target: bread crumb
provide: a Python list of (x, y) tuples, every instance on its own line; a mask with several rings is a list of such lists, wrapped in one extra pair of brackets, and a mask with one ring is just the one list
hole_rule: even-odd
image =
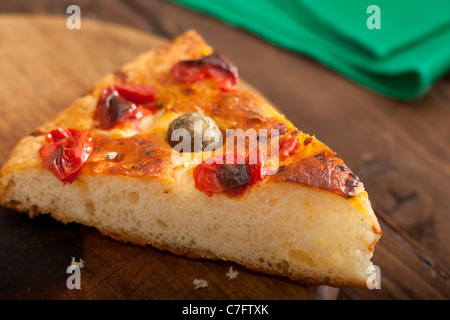
[(194, 285), (194, 289), (203, 288), (203, 287), (207, 287), (208, 285), (207, 281), (203, 279), (194, 279), (193, 283)]
[(79, 262), (77, 262), (75, 261), (75, 257), (72, 257), (71, 265), (73, 265), (79, 267), (81, 269), (85, 268), (84, 267), (84, 262), (81, 258)]
[(105, 155), (105, 159), (108, 160), (115, 160), (117, 158), (118, 154), (117, 152), (109, 152)]
[(226, 276), (227, 276), (229, 280), (233, 280), (236, 279), (239, 273), (237, 271), (233, 270), (233, 269), (231, 266), (230, 268), (226, 274)]

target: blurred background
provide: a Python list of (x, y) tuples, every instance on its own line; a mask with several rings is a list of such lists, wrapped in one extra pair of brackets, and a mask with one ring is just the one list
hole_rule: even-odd
[[(381, 225), (383, 234), (372, 261), (381, 268), (381, 290), (340, 289), (337, 299), (449, 299), (450, 231), (450, 78), (448, 74), (450, 63), (450, 1), (410, 1), (407, 5), (400, 1), (319, 1), (245, 1), (83, 0), (18, 0), (14, 1), (0, 0), (0, 56), (3, 60), (15, 34), (24, 34), (20, 27), (5, 20), (15, 16), (17, 20), (42, 15), (59, 15), (63, 20), (71, 16), (66, 11), (69, 5), (78, 5), (81, 10), (81, 30), (64, 31), (72, 41), (84, 41), (90, 25), (98, 23), (103, 31), (95, 36), (98, 46), (84, 46), (96, 66), (73, 67), (76, 81), (52, 80), (46, 92), (54, 96), (68, 86), (76, 88), (59, 98), (62, 105), (50, 104), (49, 114), (62, 108), (83, 92), (102, 74), (114, 70), (146, 46), (147, 34), (170, 40), (188, 29), (195, 29), (216, 49), (225, 52), (239, 68), (240, 76), (264, 95), (302, 131), (312, 134), (332, 148), (363, 181)], [(0, 113), (5, 124), (0, 131), (2, 165), (18, 138), (30, 132), (49, 115), (38, 115), (17, 121), (11, 121), (5, 97), (14, 86), (9, 75), (0, 80)], [(123, 40), (116, 42), (119, 48), (98, 54), (104, 40), (110, 46), (116, 36)], [(46, 46), (58, 44), (61, 39), (49, 31)], [(133, 44), (122, 39), (128, 34), (137, 34), (132, 39), (144, 39)], [(55, 56), (67, 64), (65, 50), (59, 50)], [(22, 41), (24, 50), (31, 52), (40, 48), (27, 46), (27, 41)], [(20, 297), (21, 289), (10, 286), (8, 290)], [(11, 222), (2, 216), (4, 233)], [(186, 292), (186, 298), (208, 298), (208, 296), (196, 296)], [(219, 298), (237, 297), (223, 291)], [(379, 12), (368, 9), (370, 5), (378, 5)], [(92, 291), (100, 297), (106, 290)], [(17, 102), (17, 109), (26, 102)], [(104, 241), (89, 233), (97, 241)], [(32, 89), (23, 85), (24, 91)], [(117, 286), (124, 285), (117, 279)], [(110, 58), (121, 54), (121, 58)], [(125, 255), (127, 250), (120, 246)]]

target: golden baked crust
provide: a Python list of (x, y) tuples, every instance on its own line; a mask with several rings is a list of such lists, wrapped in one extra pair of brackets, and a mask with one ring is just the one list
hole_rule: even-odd
[[(170, 73), (170, 68), (179, 60), (198, 59), (213, 52), (197, 33), (191, 31), (182, 35), (164, 48), (147, 52), (142, 55), (116, 72), (103, 77), (85, 96), (76, 100), (74, 104), (37, 129), (32, 136), (22, 140), (3, 170), (40, 166), (40, 159), (37, 152), (45, 140), (42, 136), (59, 127), (92, 131), (95, 148), (94, 152), (82, 169), (79, 176), (120, 174), (130, 176), (154, 176), (164, 180), (173, 180), (180, 174), (185, 172), (186, 166), (176, 166), (170, 160), (172, 149), (166, 138), (168, 123), (178, 115), (199, 110), (215, 120), (223, 133), (228, 129), (238, 128), (243, 130), (278, 129), (281, 133), (299, 135), (299, 146), (294, 156), (280, 162), (280, 169), (277, 174), (267, 177), (265, 183), (292, 181), (324, 189), (346, 197), (357, 195), (363, 190), (362, 184), (340, 158), (325, 145), (315, 138), (301, 132), (272, 106), (261, 97), (251, 92), (241, 91), (222, 92), (214, 80), (206, 79), (198, 83), (186, 84), (175, 80)], [(156, 99), (164, 108), (164, 112), (156, 115), (150, 125), (140, 131), (128, 124), (124, 124), (107, 131), (98, 129), (98, 123), (94, 118), (95, 107), (102, 90), (111, 85), (125, 82), (150, 84), (156, 88)], [(121, 161), (104, 161), (104, 154), (113, 151), (123, 156)]]

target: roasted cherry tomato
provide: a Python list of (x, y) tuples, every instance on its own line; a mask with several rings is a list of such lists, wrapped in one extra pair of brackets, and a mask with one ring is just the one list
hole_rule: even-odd
[(238, 154), (228, 155), (217, 155), (206, 160), (201, 164), (194, 168), (194, 176), (195, 186), (198, 190), (206, 192), (210, 197), (214, 193), (230, 192), (232, 194), (237, 194), (242, 192), (248, 187), (254, 184), (265, 177), (264, 170), (265, 164), (262, 156), (260, 152), (256, 151), (256, 156), (253, 161), (250, 155), (246, 158)]
[(154, 96), (156, 92), (156, 89), (150, 85), (144, 84), (125, 83), (125, 84), (114, 85), (115, 90), (117, 91), (119, 95), (128, 100), (136, 104), (145, 106), (154, 103)]
[(288, 136), (284, 136), (280, 138), (279, 143), (279, 153), (280, 157), (285, 159), (293, 155), (293, 154), (298, 147), (299, 142), (299, 138), (298, 135), (290, 135)]
[(246, 159), (247, 166), (248, 168), (251, 181), (249, 181), (253, 184), (260, 180), (264, 179), (266, 175), (267, 171), (267, 156), (262, 150), (256, 149), (249, 153)]
[(48, 143), (42, 146), (39, 151), (42, 161), (42, 165), (49, 170), (61, 181), (65, 183), (71, 183), (75, 178), (93, 151), (94, 145), (93, 140), (89, 132), (71, 129), (67, 129), (59, 128), (59, 129), (51, 131), (47, 136)]
[(100, 128), (105, 130), (110, 129), (117, 125), (122, 123), (138, 121), (145, 116), (151, 113), (155, 113), (157, 110), (154, 99), (155, 90), (152, 86), (144, 84), (122, 84), (118, 85), (114, 85), (104, 89), (98, 101), (94, 117), (100, 121)]
[(220, 88), (225, 91), (238, 89), (237, 88), (239, 81), (238, 69), (235, 65), (231, 63), (227, 57), (222, 53), (216, 52), (211, 55), (205, 57), (198, 60), (188, 60), (180, 61), (171, 68), (172, 75), (178, 80), (189, 84), (192, 83), (198, 82), (207, 77), (217, 80)]

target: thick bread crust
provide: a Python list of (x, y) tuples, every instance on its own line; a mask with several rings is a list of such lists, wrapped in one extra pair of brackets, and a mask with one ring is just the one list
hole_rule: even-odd
[(238, 200), (220, 196), (210, 198), (197, 190), (185, 188), (192, 183), (189, 171), (176, 183), (164, 183), (154, 178), (138, 178), (121, 176), (101, 177), (88, 177), (62, 187), (60, 182), (44, 169), (31, 169), (8, 178), (15, 183), (9, 183), (4, 203), (15, 210), (28, 212), (32, 216), (39, 213), (51, 213), (52, 217), (64, 223), (75, 222), (94, 227), (103, 233), (121, 241), (142, 245), (149, 245), (193, 258), (205, 258), (237, 262), (250, 270), (261, 271), (270, 274), (284, 276), (308, 285), (324, 284), (342, 287), (364, 287), (374, 245), (379, 240), (378, 225), (365, 193), (349, 200), (330, 192), (293, 183), (274, 184), (270, 183), (256, 185)]

